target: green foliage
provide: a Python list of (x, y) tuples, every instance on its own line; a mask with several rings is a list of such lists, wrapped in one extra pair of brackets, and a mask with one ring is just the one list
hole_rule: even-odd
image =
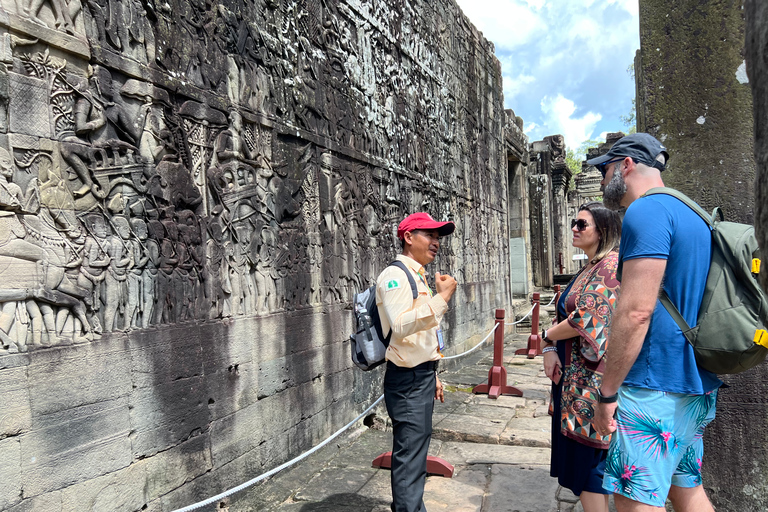
[(632, 134), (636, 133), (636, 98), (632, 98), (632, 106), (630, 112), (625, 116), (619, 116), (623, 124), (629, 128), (627, 134)]

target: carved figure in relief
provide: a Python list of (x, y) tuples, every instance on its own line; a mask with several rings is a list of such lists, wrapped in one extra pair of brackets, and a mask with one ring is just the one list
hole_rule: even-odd
[[(260, 238), (261, 243), (258, 249), (258, 258), (254, 275), (259, 303), (257, 309), (259, 313), (275, 312), (278, 307), (277, 288), (273, 271), (275, 264), (277, 249), (277, 243), (275, 229), (269, 226), (265, 226), (261, 229)], [(253, 246), (250, 253), (254, 253)]]
[(178, 229), (174, 217), (174, 208), (170, 206), (161, 210), (161, 219), (159, 223), (162, 227), (165, 234), (162, 238), (158, 240), (160, 247), (160, 261), (157, 285), (157, 308), (155, 312), (155, 324), (175, 322), (178, 311), (175, 294), (174, 279), (175, 269), (179, 262), (179, 258), (177, 253)]
[(125, 302), (128, 298), (128, 280), (134, 260), (132, 247), (127, 243), (131, 236), (129, 221), (124, 216), (114, 216), (111, 221), (116, 233), (110, 236), (107, 240), (106, 245), (110, 259), (110, 263), (105, 273), (105, 291), (104, 328), (106, 332), (112, 331), (118, 311), (127, 317), (126, 306)]
[(63, 27), (66, 32), (73, 35), (75, 34), (75, 20), (81, 9), (81, 5), (80, 0), (29, 0), (22, 6), (22, 13), (27, 16), (33, 21), (47, 27), (48, 25), (39, 17), (42, 6), (48, 2), (53, 12), (55, 20), (55, 28)]
[(159, 267), (161, 259), (160, 247), (156, 239), (148, 235), (150, 231), (147, 223), (141, 222), (137, 222), (142, 219), (133, 219), (132, 225), (138, 239), (143, 242), (142, 249), (142, 262), (146, 257), (146, 263), (141, 274), (141, 288), (140, 303), (141, 321), (137, 324), (141, 327), (147, 327), (153, 322), (157, 301), (156, 284), (158, 280)]
[(224, 256), (222, 226), (216, 219), (208, 224), (208, 237), (205, 247), (205, 256), (207, 272), (205, 284), (205, 295), (209, 303), (208, 319), (219, 318), (224, 316), (225, 297), (231, 293), (231, 287), (229, 283), (229, 273), (227, 260)]
[(74, 76), (71, 80), (76, 97), (72, 115), (73, 119), (73, 126), (69, 129), (63, 130), (61, 134), (61, 155), (81, 181), (81, 187), (73, 192), (76, 198), (91, 193), (99, 199), (103, 199), (106, 195), (89, 167), (91, 160), (93, 139), (91, 135), (100, 130), (106, 124), (106, 117), (101, 104), (95, 100), (88, 88), (87, 79)]
[(84, 300), (87, 307), (90, 326), (97, 335), (103, 333), (102, 326), (97, 314), (101, 307), (101, 284), (106, 276), (106, 270), (109, 266), (111, 261), (109, 244), (107, 238), (109, 234), (109, 227), (104, 217), (99, 214), (88, 214), (84, 222), (88, 234), (83, 248), (82, 262), (79, 270), (80, 274), (76, 284), (87, 291)]
[(143, 219), (137, 218), (128, 220), (124, 228), (120, 226), (125, 217), (119, 217), (123, 220), (117, 222), (116, 226), (123, 241), (126, 251), (130, 256), (130, 263), (126, 277), (126, 287), (124, 300), (123, 329), (140, 326), (140, 320), (142, 300), (143, 284), (142, 275), (149, 260), (144, 244), (148, 236), (146, 224)]

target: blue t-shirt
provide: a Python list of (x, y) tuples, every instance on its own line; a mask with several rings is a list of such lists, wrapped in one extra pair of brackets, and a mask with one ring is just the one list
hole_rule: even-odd
[[(709, 227), (693, 210), (677, 199), (668, 195), (653, 195), (637, 199), (628, 207), (623, 222), (619, 257), (621, 262), (639, 258), (667, 259), (663, 288), (689, 325), (695, 325), (703, 295), (711, 257), (711, 233)], [(697, 366), (692, 348), (673, 319), (658, 299), (641, 351), (624, 381), (624, 385), (684, 394), (703, 394), (719, 387), (721, 382), (716, 375)]]

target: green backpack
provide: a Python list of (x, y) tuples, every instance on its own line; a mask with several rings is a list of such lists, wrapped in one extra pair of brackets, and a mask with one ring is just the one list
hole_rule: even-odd
[(761, 363), (768, 353), (768, 303), (766, 295), (756, 279), (760, 269), (759, 248), (751, 225), (724, 221), (722, 210), (715, 207), (711, 217), (696, 203), (680, 192), (669, 188), (660, 187), (651, 189), (644, 195), (665, 194), (678, 198), (695, 212), (710, 226), (712, 234), (712, 258), (702, 302), (695, 327), (690, 327), (663, 289), (660, 300), (693, 347), (698, 365), (711, 372), (719, 374), (739, 373)]

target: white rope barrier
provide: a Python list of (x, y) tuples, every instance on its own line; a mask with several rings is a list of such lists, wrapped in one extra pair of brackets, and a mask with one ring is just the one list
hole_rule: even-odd
[(308, 451), (285, 463), (257, 477), (229, 490), (200, 502), (178, 509), (173, 512), (189, 512), (205, 506), (210, 505), (222, 499), (247, 488), (271, 476), (316, 452), (338, 436), (366, 415), (377, 405), (384, 399), (383, 393), (375, 402), (362, 413), (349, 423), (325, 440)]
[[(173, 512), (189, 512), (217, 502), (229, 496), (245, 489), (265, 479), (302, 460), (325, 446), (349, 428), (375, 408), (383, 399), (384, 396), (383, 394), (364, 411), (353, 420), (333, 434), (328, 438), (308, 451), (265, 473), (244, 483), (232, 488), (217, 495), (191, 505), (176, 510)], [(497, 322), (484, 339), (472, 348), (462, 353), (451, 356), (443, 357), (442, 360), (446, 360), (453, 359), (467, 355), (477, 349), (482, 345), (494, 334), (500, 324)], [(534, 310), (532, 308), (526, 317)]]
[(465, 352), (457, 355), (443, 357), (441, 360), (447, 360), (457, 358), (468, 354), (472, 352), (482, 345), (486, 341), (487, 341), (490, 336), (494, 334), (494, 333), (498, 327), (499, 323), (496, 323), (492, 329), (485, 338), (472, 348)]
[[(524, 320), (532, 313), (535, 308), (535, 304), (528, 313), (520, 319), (514, 322), (506, 322), (505, 325), (515, 325), (520, 323)], [(556, 295), (554, 295), (548, 304), (543, 307), (546, 307), (550, 305), (555, 301)]]
[(524, 320), (532, 313), (535, 308), (535, 304), (529, 311), (527, 314), (520, 319), (514, 322), (505, 322), (505, 325), (515, 325), (520, 323)]

